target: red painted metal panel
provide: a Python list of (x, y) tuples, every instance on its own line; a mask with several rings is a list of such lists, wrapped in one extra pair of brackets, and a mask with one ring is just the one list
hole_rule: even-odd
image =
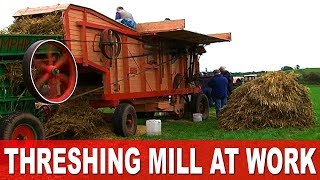
[(172, 95), (180, 95), (187, 94), (198, 93), (200, 92), (200, 88), (196, 87), (197, 88), (186, 88), (176, 89), (175, 91), (171, 90), (158, 91), (144, 92), (125, 93), (111, 94), (110, 95), (106, 94), (104, 95), (103, 99), (105, 100), (128, 99), (147, 98), (156, 97), (160, 97)]
[(90, 105), (95, 108), (110, 107), (115, 107), (119, 105), (119, 100), (110, 100), (106, 101), (104, 100), (93, 100), (95, 101), (90, 101)]

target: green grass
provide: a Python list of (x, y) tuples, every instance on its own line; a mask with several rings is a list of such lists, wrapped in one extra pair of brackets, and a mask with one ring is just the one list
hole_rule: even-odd
[(303, 69), (293, 70), (297, 73), (301, 73), (300, 74), (304, 72), (305, 73), (315, 72), (316, 73), (320, 73), (320, 68), (307, 68)]
[[(214, 116), (214, 110), (212, 107), (210, 110), (210, 115), (208, 119), (201, 122), (196, 123), (189, 120), (180, 120), (176, 121), (168, 118), (159, 117), (162, 121), (162, 136), (149, 136), (145, 135), (140, 138), (143, 139), (207, 139), (222, 139), (226, 140), (235, 139), (298, 139), (296, 140), (303, 139), (305, 140), (310, 139), (320, 139), (320, 86), (310, 85), (310, 94), (312, 99), (313, 105), (314, 110), (316, 114), (316, 123), (315, 127), (308, 129), (303, 129), (303, 130), (291, 128), (283, 129), (272, 129), (272, 128), (261, 130), (250, 130), (228, 131), (222, 130), (217, 127), (218, 122)], [(139, 120), (138, 124), (145, 124), (145, 120)]]

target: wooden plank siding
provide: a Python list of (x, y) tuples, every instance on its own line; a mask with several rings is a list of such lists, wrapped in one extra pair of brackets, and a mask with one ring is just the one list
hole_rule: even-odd
[[(170, 29), (184, 29), (184, 20), (165, 22), (165, 27), (160, 24), (164, 22), (142, 24), (138, 25), (139, 32), (135, 32), (128, 28), (90, 9), (76, 7), (72, 7), (67, 10), (68, 22), (68, 32), (70, 44), (73, 55), (83, 63), (88, 61), (90, 67), (93, 63), (100, 68), (93, 67), (100, 71), (105, 69), (103, 75), (104, 91), (103, 100), (116, 100), (124, 97), (128, 94), (140, 98), (144, 98), (144, 93), (148, 93), (147, 98), (151, 94), (161, 94), (162, 91), (167, 93), (172, 90), (174, 77), (178, 74), (184, 75), (184, 71), (188, 68), (186, 57), (182, 57), (173, 63), (171, 61), (171, 55), (167, 54), (159, 54), (157, 48), (149, 49), (144, 48), (151, 48), (143, 43), (144, 42), (137, 40), (141, 37), (132, 38), (124, 34), (128, 31), (131, 36), (135, 34), (152, 32), (153, 30), (160, 31)], [(117, 59), (110, 60), (102, 54), (99, 46), (100, 36), (104, 28), (120, 31), (121, 47), (121, 52)], [(85, 41), (84, 41), (81, 32), (85, 34)], [(143, 54), (153, 53), (153, 55), (145, 55)], [(180, 87), (184, 87), (182, 82)], [(163, 58), (161, 62), (160, 55)], [(197, 66), (196, 70), (200, 69)]]

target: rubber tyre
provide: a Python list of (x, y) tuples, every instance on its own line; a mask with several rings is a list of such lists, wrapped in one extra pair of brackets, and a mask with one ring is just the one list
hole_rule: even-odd
[(133, 136), (136, 132), (137, 128), (137, 117), (136, 112), (134, 108), (131, 104), (126, 103), (122, 103), (116, 107), (112, 120), (113, 125), (115, 134), (125, 137)]
[(208, 99), (206, 95), (202, 93), (198, 94), (196, 94), (192, 95), (191, 105), (191, 109), (193, 113), (201, 113), (202, 115), (202, 119), (207, 119), (209, 116), (209, 103)]
[[(16, 140), (18, 139), (12, 137), (13, 133), (14, 133), (18, 126), (24, 126), (30, 128), (30, 130), (32, 130), (34, 136), (34, 140), (44, 140), (45, 138), (45, 134), (42, 123), (40, 122), (38, 118), (37, 118), (31, 114), (27, 113), (23, 113), (19, 112), (21, 113), (16, 113), (2, 118), (1, 125), (0, 139), (3, 140)], [(31, 140), (26, 137), (26, 139)]]

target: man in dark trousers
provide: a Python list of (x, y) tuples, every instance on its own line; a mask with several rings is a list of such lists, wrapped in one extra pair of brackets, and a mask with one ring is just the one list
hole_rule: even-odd
[(205, 75), (201, 77), (201, 87), (202, 93), (206, 95), (208, 99), (209, 103), (209, 107), (213, 107), (212, 91), (212, 88), (208, 86), (208, 83), (211, 78), (211, 77)]
[(227, 86), (228, 90), (228, 96), (230, 96), (232, 92), (233, 88), (233, 78), (230, 72), (226, 70), (227, 69), (223, 66), (222, 65), (219, 69), (222, 75), (226, 78), (227, 78), (228, 82), (228, 88)]
[(212, 88), (212, 96), (215, 103), (216, 113), (216, 114), (217, 119), (221, 108), (225, 106), (227, 102), (227, 92), (228, 80), (221, 74), (219, 70), (214, 70), (214, 75), (210, 80), (208, 83), (208, 86)]

